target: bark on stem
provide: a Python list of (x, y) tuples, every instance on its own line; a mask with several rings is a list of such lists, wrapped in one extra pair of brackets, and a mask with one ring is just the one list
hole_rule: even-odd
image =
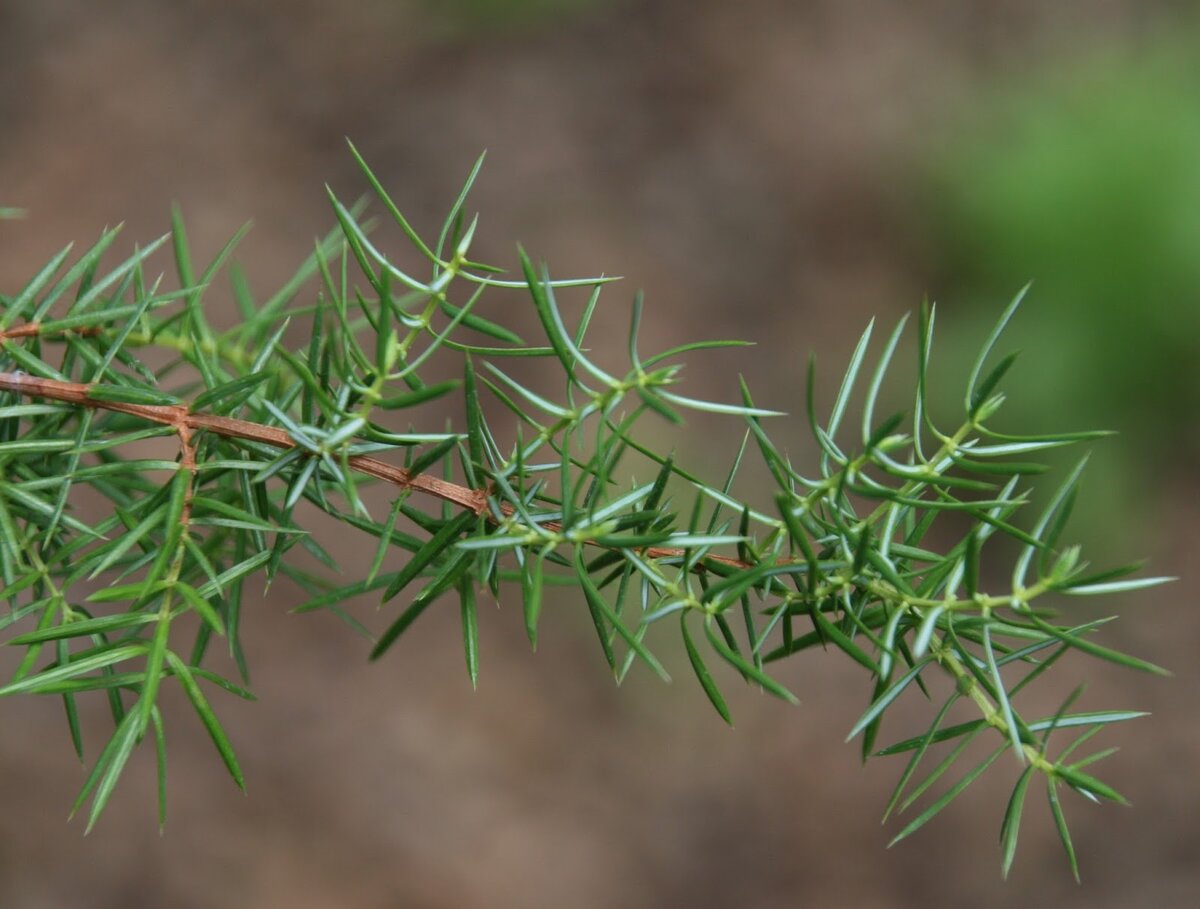
[[(190, 439), (195, 432), (207, 431), (229, 438), (237, 438), (283, 448), (297, 447), (295, 440), (283, 429), (244, 420), (192, 411), (187, 405), (150, 405), (91, 398), (89, 385), (43, 378), (20, 373), (0, 372), (0, 390), (82, 406), (122, 413), (172, 428), (183, 439)], [(408, 470), (369, 456), (355, 455), (348, 459), (348, 465), (359, 473), (385, 481), (403, 489), (411, 489), (483, 515), (487, 514), (487, 493), (449, 482), (428, 474), (413, 474)], [(670, 558), (684, 555), (684, 550), (665, 547), (646, 547), (640, 551), (648, 558)], [(705, 560), (736, 568), (750, 567), (747, 563), (728, 557), (709, 555)], [(512, 507), (502, 502), (501, 507), (506, 516), (513, 513)], [(553, 530), (561, 528), (556, 522), (547, 522), (543, 527)]]

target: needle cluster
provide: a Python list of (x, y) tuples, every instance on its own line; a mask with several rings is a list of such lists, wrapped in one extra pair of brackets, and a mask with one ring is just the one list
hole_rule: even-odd
[[(639, 345), (640, 295), (632, 304), (625, 367), (602, 366), (586, 341), (607, 278), (555, 280), (521, 251), (519, 277), (470, 258), (477, 221), (463, 216), (477, 164), (432, 243), (418, 235), (355, 151), (369, 186), (422, 263), (422, 277), (404, 270), (377, 245), (358, 209), (329, 196), (338, 223), (286, 286), (266, 300), (256, 298), (236, 265), (227, 267), (241, 320), (230, 330), (212, 327), (203, 301), (243, 232), (202, 269), (195, 265), (178, 211), (169, 234), (107, 269), (100, 265), (118, 233), (112, 229), (76, 259), (64, 248), (12, 296), (0, 296), (0, 588), (0, 632), (24, 655), (0, 692), (60, 698), (75, 751), (86, 757), (77, 701), (94, 696), (107, 701), (113, 726), (76, 801), (94, 825), (135, 747), (149, 736), (158, 755), (160, 823), (166, 805), (166, 741), (158, 694), (169, 684), (182, 688), (236, 784), (243, 775), (211, 700), (251, 696), (239, 630), (244, 607), (277, 576), (288, 577), (306, 597), (296, 611), (333, 610), (370, 635), (343, 607), (363, 593), (401, 602), (369, 653), (378, 659), (434, 604), (457, 601), (469, 677), (479, 674), (478, 597), (518, 602), (530, 643), (536, 647), (544, 604), (577, 587), (604, 659), (619, 682), (638, 663), (666, 679), (650, 631), (657, 624), (676, 625), (690, 670), (720, 717), (733, 721), (719, 678), (738, 678), (786, 701), (796, 701), (774, 667), (813, 648), (836, 649), (863, 669), (867, 707), (849, 729), (867, 755), (908, 757), (885, 813), (915, 809), (896, 841), (923, 826), (1008, 751), (1021, 769), (1000, 826), (1004, 873), (1013, 861), (1028, 786), (1039, 778), (1073, 870), (1077, 863), (1059, 795), (1064, 788), (1096, 801), (1124, 801), (1091, 767), (1108, 753), (1082, 747), (1105, 727), (1143, 715), (1134, 711), (1076, 712), (1074, 690), (1048, 715), (1025, 715), (1017, 696), (1072, 650), (1138, 670), (1161, 670), (1096, 641), (1103, 619), (1063, 625), (1052, 612), (1057, 596), (1089, 596), (1153, 586), (1165, 578), (1132, 577), (1138, 566), (1094, 571), (1062, 536), (1081, 483), (1082, 460), (1027, 519), (1028, 480), (1047, 468), (1029, 457), (1103, 435), (1085, 432), (1017, 437), (990, 428), (1005, 398), (998, 388), (1015, 358), (991, 356), (1023, 293), (1005, 310), (971, 369), (956, 426), (935, 425), (926, 395), (936, 312), (925, 306), (916, 317), (916, 386), (911, 412), (879, 416), (876, 407), (908, 320), (901, 320), (868, 365), (872, 326), (860, 337), (828, 415), (818, 405), (810, 368), (806, 412), (820, 455), (814, 471), (798, 468), (767, 433), (776, 412), (757, 405), (744, 381), (730, 404), (680, 394), (680, 356), (740, 342), (708, 340), (649, 355)], [(707, 482), (638, 437), (643, 419), (678, 423), (689, 409), (728, 415), (744, 436), (724, 481)], [(306, 527), (320, 511), (361, 535), (375, 553), (365, 575), (342, 587), (327, 579), (338, 563)], [(881, 747), (876, 742), (888, 710), (910, 691), (932, 700), (925, 732)], [(480, 306), (483, 298), (507, 293), (531, 304), (541, 337), (532, 345)], [(519, 358), (548, 359), (563, 381), (557, 395), (518, 377)], [(759, 460), (773, 490), (753, 504), (734, 489), (739, 469)], [(179, 287), (146, 277), (148, 258), (170, 243)], [(228, 679), (206, 665), (216, 642), (230, 653), (241, 677)], [(404, 429), (405, 416), (426, 419), (433, 401), (446, 428)], [(106, 504), (100, 516), (76, 503), (84, 486)], [(572, 286), (586, 298), (572, 308), (558, 299)], [(627, 481), (631, 459), (649, 469), (641, 481)], [(934, 786), (962, 764), (952, 785), (933, 797)]]

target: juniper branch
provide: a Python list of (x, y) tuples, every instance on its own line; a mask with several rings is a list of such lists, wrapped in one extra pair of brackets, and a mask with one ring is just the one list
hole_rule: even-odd
[[(232, 287), (244, 321), (224, 333), (210, 327), (202, 301), (241, 233), (198, 273), (178, 212), (170, 234), (180, 289), (163, 292), (143, 275), (144, 262), (166, 237), (101, 275), (100, 264), (116, 233), (108, 232), (64, 272), (66, 249), (0, 305), (0, 593), (10, 606), (0, 629), (33, 623), (7, 640), (26, 654), (0, 696), (34, 692), (62, 697), (74, 748), (84, 756), (75, 698), (103, 691), (115, 728), (76, 801), (96, 823), (132, 750), (152, 728), (162, 775), (166, 748), (156, 695), (168, 678), (179, 682), (239, 786), (242, 771), (200, 682), (249, 698), (238, 630), (247, 578), (289, 576), (310, 598), (297, 611), (343, 609), (358, 594), (382, 590), (383, 601), (420, 586), (376, 642), (371, 657), (381, 656), (443, 594), (459, 597), (467, 672), (479, 675), (475, 591), (519, 584), (525, 628), (535, 647), (546, 585), (561, 579), (579, 586), (605, 659), (619, 682), (637, 661), (666, 678), (647, 636), (652, 626), (677, 612), (686, 659), (709, 701), (728, 723), (732, 714), (706, 659), (714, 656), (747, 682), (790, 702), (796, 699), (767, 668), (814, 647), (837, 648), (866, 671), (872, 693), (849, 737), (861, 737), (863, 755), (911, 755), (886, 810), (906, 810), (934, 786), (980, 733), (996, 735), (996, 749), (905, 824), (896, 841), (923, 827), (1009, 749), (1022, 766), (1001, 830), (1003, 870), (1013, 862), (1028, 783), (1042, 774), (1057, 829), (1076, 874), (1075, 855), (1057, 791), (1061, 783), (1092, 799), (1124, 800), (1084, 769), (1109, 752), (1069, 756), (1106, 726), (1142, 716), (1136, 711), (1071, 712), (1076, 690), (1053, 716), (1027, 720), (1014, 702), (1070, 650), (1152, 673), (1159, 668), (1094, 641), (1102, 621), (1060, 626), (1045, 605), (1051, 597), (1133, 591), (1167, 579), (1131, 576), (1139, 566), (1091, 572), (1076, 547), (1059, 544), (1081, 483), (1082, 461), (1031, 523), (1018, 520), (1030, 497), (1022, 482), (1047, 468), (1019, 457), (1100, 437), (1101, 432), (1012, 437), (991, 429), (1011, 355), (990, 366), (993, 349), (1025, 293), (1006, 309), (970, 371), (959, 428), (939, 431), (928, 400), (934, 309), (924, 306), (917, 320), (917, 385), (912, 415), (875, 416), (906, 319), (887, 338), (862, 398), (862, 422), (847, 444), (846, 420), (872, 342), (870, 325), (856, 347), (827, 421), (819, 418), (811, 366), (806, 410), (820, 453), (818, 475), (807, 478), (773, 442), (765, 427), (779, 413), (757, 406), (743, 382), (739, 404), (700, 400), (677, 393), (680, 355), (741, 342), (688, 343), (650, 357), (639, 351), (640, 296), (632, 304), (627, 370), (615, 372), (593, 360), (585, 340), (607, 278), (555, 281), (521, 252), (519, 281), (467, 255), (477, 226), (462, 209), (477, 165), (432, 244), (421, 239), (359, 156), (364, 174), (431, 277), (417, 278), (382, 251), (353, 211), (329, 194), (338, 224), (284, 289), (259, 306), (235, 270)], [(744, 423), (743, 443), (723, 485), (711, 485), (637, 439), (636, 426), (647, 415), (677, 422), (691, 408), (730, 415)], [(302, 502), (379, 541), (368, 575), (336, 588), (291, 558), (295, 546), (328, 566), (335, 562), (295, 516)], [(915, 687), (935, 695), (935, 668), (952, 688), (926, 732), (877, 750), (874, 742), (891, 707)], [(485, 291), (526, 294), (545, 337), (535, 346), (480, 312)], [(461, 431), (397, 432), (384, 418), (461, 393)], [(496, 364), (513, 357), (550, 359), (566, 381), (561, 397), (527, 385)], [(733, 489), (748, 452), (754, 452), (774, 484), (771, 508), (758, 509)], [(1020, 546), (1010, 583), (991, 593), (982, 553), (995, 535)], [(112, 504), (112, 514), (93, 523), (72, 512), (71, 490), (89, 484)], [(203, 666), (212, 638), (224, 636), (243, 676), (239, 685)], [(123, 445), (162, 435), (176, 438), (174, 459), (123, 457)], [(515, 418), (515, 442), (501, 446), (481, 399), (486, 394)], [(359, 486), (382, 481), (394, 495), (385, 520), (372, 518)], [(463, 380), (425, 381), (429, 363), (460, 354)], [(625, 458), (653, 464), (654, 480), (626, 486), (618, 480)], [(576, 286), (589, 293), (574, 321), (555, 295)], [(290, 324), (308, 319), (308, 342), (293, 350), (283, 341)], [(944, 744), (951, 750), (923, 780), (912, 782), (925, 757)], [(972, 704), (977, 718), (946, 727), (947, 713), (960, 700)], [(177, 649), (185, 616), (199, 619), (188, 657)], [(172, 358), (154, 371), (132, 352), (149, 347)], [(77, 600), (71, 588), (95, 578), (110, 584)], [(1055, 753), (1048, 742), (1059, 729), (1082, 732)], [(407, 557), (397, 571), (382, 571), (394, 549)], [(316, 298), (296, 295), (315, 276)]]

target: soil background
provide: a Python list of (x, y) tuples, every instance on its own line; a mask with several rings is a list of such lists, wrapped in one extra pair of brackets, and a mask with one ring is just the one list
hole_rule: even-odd
[[(202, 258), (251, 217), (256, 226), (238, 254), (258, 292), (270, 292), (333, 223), (322, 184), (351, 199), (367, 189), (344, 145), (350, 136), (419, 229), (434, 229), (479, 152), (489, 155), (470, 207), (483, 213), (476, 254), (511, 266), (516, 239), (560, 274), (625, 274), (598, 319), (596, 343), (623, 344), (629, 296), (645, 289), (647, 350), (701, 337), (744, 336), (759, 345), (698, 361), (686, 391), (728, 397), (742, 372), (762, 404), (799, 413), (806, 356), (819, 350), (827, 390), (870, 316), (892, 319), (941, 288), (905, 186), (919, 147), (979, 82), (1103, 37), (1139, 35), (1179, 4), (1140, 2), (989, 3), (786, 0), (541, 3), (520, 17), (486, 3), (110, 2), (0, 0), (0, 203), (28, 209), (27, 220), (0, 223), (0, 287), (10, 294), (65, 242), (85, 243), (106, 224), (125, 221), (124, 247), (158, 236), (178, 201)], [(381, 663), (367, 665), (367, 646), (331, 616), (289, 616), (298, 594), (281, 584), (249, 608), (243, 632), (258, 704), (221, 703), (249, 783), (246, 796), (232, 786), (186, 705), (169, 699), (170, 817), (161, 837), (154, 819), (152, 755), (138, 753), (95, 832), (65, 818), (85, 771), (73, 760), (58, 703), (29, 699), (0, 703), (0, 907), (610, 907), (641, 907), (1194, 906), (1200, 883), (1195, 586), (1186, 581), (1127, 608), (1143, 611), (1111, 640), (1178, 672), (1172, 681), (1139, 677), (1100, 663), (1071, 667), (1089, 680), (1088, 705), (1148, 708), (1156, 715), (1108, 734), (1122, 749), (1107, 771), (1135, 808), (1068, 803), (1085, 883), (1072, 882), (1042, 801), (1029, 810), (1017, 865), (1002, 885), (996, 836), (1015, 767), (994, 773), (915, 837), (886, 850), (898, 826), (877, 823), (901, 765), (881, 759), (864, 766), (843, 738), (870, 695), (857, 668), (835, 654), (815, 654), (784, 674), (804, 703), (795, 709), (727, 683), (738, 727), (726, 730), (690, 678), (684, 657), (663, 644), (677, 684), (637, 677), (615, 690), (573, 595), (547, 606), (539, 652), (528, 652), (516, 599), (482, 617), (482, 682), (474, 692), (463, 670), (456, 609), (431, 612)], [(1194, 474), (1175, 467), (1159, 470), (1143, 505), (1159, 532), (1126, 556), (1150, 555), (1155, 573), (1188, 574), (1196, 515)], [(716, 477), (735, 451), (736, 435), (698, 417), (673, 444)], [(778, 430), (798, 463), (812, 454), (801, 425)], [(216, 323), (233, 319), (225, 288), (210, 293)], [(370, 558), (343, 543), (348, 570)]]

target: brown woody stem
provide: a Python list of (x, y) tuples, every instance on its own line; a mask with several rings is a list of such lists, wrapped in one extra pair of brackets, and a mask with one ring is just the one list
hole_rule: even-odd
[[(283, 448), (296, 448), (296, 441), (283, 429), (238, 419), (193, 411), (186, 405), (148, 405), (91, 398), (89, 385), (43, 378), (20, 373), (0, 372), (0, 390), (82, 406), (122, 413), (172, 428), (181, 440), (184, 459), (191, 458), (194, 466), (193, 433), (206, 431), (229, 438), (237, 438)], [(485, 491), (472, 489), (426, 474), (413, 474), (408, 470), (369, 456), (355, 455), (348, 459), (348, 465), (359, 473), (379, 479), (401, 488), (418, 491), (483, 515), (487, 514), (487, 495)], [(646, 547), (641, 553), (648, 558), (670, 558), (684, 555), (684, 550), (665, 547)], [(710, 555), (704, 560), (736, 568), (748, 568), (748, 564), (737, 559)], [(505, 515), (512, 514), (512, 507), (502, 504)], [(558, 524), (546, 523), (547, 529), (557, 529)], [(5, 333), (11, 338), (18, 328)]]

